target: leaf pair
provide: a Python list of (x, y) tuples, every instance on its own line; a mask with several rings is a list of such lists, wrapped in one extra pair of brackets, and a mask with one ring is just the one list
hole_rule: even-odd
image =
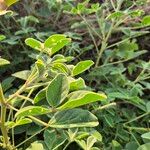
[(34, 49), (38, 50), (42, 52), (47, 53), (51, 55), (52, 55), (57, 52), (72, 41), (71, 40), (70, 38), (66, 38), (66, 36), (61, 34), (56, 34), (51, 36), (47, 39), (46, 39), (44, 43), (42, 43), (39, 41), (35, 39), (31, 38), (26, 39), (25, 41), (26, 45), (27, 45)]
[[(64, 74), (58, 74), (51, 82), (48, 87), (42, 90), (36, 95), (34, 99), (34, 103), (36, 103), (43, 99), (45, 96), (46, 93), (46, 99), (50, 106), (53, 107), (57, 107), (58, 110), (72, 109), (73, 108), (88, 104), (93, 102), (100, 101), (106, 99), (106, 97), (104, 94), (96, 93), (90, 91), (80, 90), (73, 92), (69, 94), (70, 85), (69, 84), (67, 76)], [(67, 98), (67, 102), (60, 106), (61, 105)]]

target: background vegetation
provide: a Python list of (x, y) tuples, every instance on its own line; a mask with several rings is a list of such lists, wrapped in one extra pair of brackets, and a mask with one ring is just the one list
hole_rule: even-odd
[[(3, 90), (6, 97), (16, 91), (24, 82), (22, 79), (26, 79), (23, 71), (20, 75), (21, 70), (30, 70), (32, 65), (37, 59), (38, 52), (34, 49), (35, 47), (25, 40), (30, 37), (35, 39), (43, 43), (49, 37), (54, 34), (62, 34), (66, 35), (68, 39), (72, 39), (71, 42), (66, 43), (59, 53), (61, 58), (73, 65), (77, 64), (79, 61), (92, 60), (95, 64), (89, 66), (81, 76), (86, 82), (86, 90), (91, 92), (104, 93), (107, 95), (107, 99), (102, 101), (94, 102), (82, 107), (82, 109), (86, 109), (94, 114), (98, 119), (99, 124), (95, 127), (85, 127), (66, 129), (62, 131), (62, 129), (42, 131), (38, 134), (41, 129), (40, 125), (34, 123), (30, 123), (13, 128), (12, 132), (15, 136), (11, 137), (19, 149), (35, 150), (37, 145), (39, 148), (48, 150), (55, 149), (74, 149), (95, 150), (99, 149), (106, 150), (150, 150), (150, 101), (149, 103), (150, 95), (150, 79), (150, 37), (149, 33), (150, 25), (150, 2), (147, 0), (100, 0), (89, 0), (83, 1), (75, 0), (23, 0), (18, 2), (10, 8), (14, 13), (11, 15), (7, 14), (0, 17), (0, 53), (1, 57), (10, 61), (10, 65), (1, 66), (0, 71), (0, 78)], [(33, 98), (41, 89), (36, 89), (29, 97)], [(47, 60), (52, 59), (48, 56), (42, 56), (42, 60)], [(77, 86), (82, 87), (82, 83), (78, 83)], [(18, 144), (28, 139), (26, 143)], [(44, 148), (45, 142), (47, 147)], [(20, 104), (15, 106), (20, 107)]]

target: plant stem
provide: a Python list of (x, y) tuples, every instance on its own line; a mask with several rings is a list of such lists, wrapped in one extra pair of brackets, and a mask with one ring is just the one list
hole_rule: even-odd
[(150, 130), (149, 128), (137, 127), (124, 126), (124, 128), (126, 128), (130, 130), (134, 130), (139, 131), (149, 132)]
[(112, 103), (110, 103), (106, 105), (102, 106), (99, 107), (92, 111), (94, 113), (100, 110), (106, 109), (113, 106), (116, 106), (116, 103), (114, 102)]
[(68, 149), (67, 148), (71, 143), (72, 142), (68, 142), (63, 149), (64, 150)]
[(10, 96), (6, 102), (8, 103), (18, 95), (22, 93), (25, 89), (26, 88), (26, 84), (24, 84), (19, 90)]
[(9, 138), (7, 133), (7, 129), (5, 125), (6, 112), (6, 108), (5, 104), (1, 104), (1, 131), (4, 139), (3, 143), (4, 142), (5, 147), (8, 147), (9, 143)]
[(7, 127), (5, 125), (6, 116), (7, 106), (5, 102), (5, 100), (3, 92), (1, 85), (0, 83), (0, 97), (1, 111), (1, 119), (0, 124), (1, 122), (0, 126), (3, 137), (3, 147), (7, 149), (7, 150), (11, 150), (11, 146), (9, 140), (8, 134), (7, 131)]
[(107, 47), (107, 43), (109, 38), (111, 35), (112, 31), (114, 28), (114, 22), (112, 22), (111, 26), (106, 36), (107, 37), (103, 39), (102, 43), (101, 48), (96, 61), (95, 68), (98, 67), (99, 63), (100, 60), (104, 51)]
[(143, 114), (129, 121), (125, 123), (124, 122), (124, 127), (127, 123), (128, 124), (141, 118), (149, 114), (150, 114), (150, 112), (147, 112)]
[(47, 127), (44, 127), (44, 128), (34, 134), (22, 142), (16, 146), (16, 148), (19, 147), (26, 142), (31, 139), (38, 134), (45, 130)]
[(35, 73), (34, 72), (34, 68), (33, 70), (28, 78), (22, 87), (13, 94), (7, 99), (6, 103), (8, 103), (13, 99), (19, 95), (35, 80), (37, 74)]
[(99, 63), (99, 62), (104, 51), (107, 45), (106, 41), (102, 41), (101, 49), (100, 50), (95, 64), (95, 68), (98, 67)]

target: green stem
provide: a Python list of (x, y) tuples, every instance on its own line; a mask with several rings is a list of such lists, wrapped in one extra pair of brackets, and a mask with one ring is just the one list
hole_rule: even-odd
[(140, 144), (136, 137), (135, 136), (132, 132), (131, 130), (129, 131), (131, 135), (139, 146), (140, 146)]
[(7, 129), (5, 125), (6, 111), (6, 106), (3, 104), (1, 104), (1, 130), (4, 140), (3, 138), (4, 142), (3, 140), (5, 147), (9, 147), (7, 146), (11, 143), (9, 143), (9, 138), (7, 133)]
[(116, 103), (114, 102), (103, 106), (101, 106), (92, 111), (94, 113), (101, 110), (106, 109), (113, 106), (116, 106)]
[(137, 120), (149, 114), (150, 114), (150, 112), (147, 112), (143, 114), (127, 122), (122, 125), (126, 126), (125, 125)]
[(16, 146), (16, 148), (20, 147), (20, 146), (28, 141), (38, 134), (45, 130), (47, 127), (44, 127), (44, 128), (34, 134), (22, 142)]
[(95, 68), (98, 67), (100, 60), (104, 51), (107, 47), (107, 43), (110, 36), (111, 36), (112, 30), (113, 30), (115, 25), (114, 26), (114, 22), (112, 22), (111, 26), (106, 36), (107, 37), (103, 39), (102, 43), (101, 48), (96, 61)]
[(7, 99), (6, 103), (8, 103), (13, 99), (22, 93), (36, 78), (37, 74), (37, 71), (36, 73), (34, 69), (35, 69), (34, 67), (30, 75), (23, 86), (17, 91), (13, 94)]
[(124, 128), (126, 128), (130, 130), (134, 130), (139, 131), (149, 132), (150, 130), (149, 128), (137, 127), (124, 126)]
[(64, 150), (68, 149), (67, 148), (71, 143), (72, 142), (68, 142), (63, 149)]
[(17, 97), (17, 95), (21, 94), (26, 88), (26, 84), (24, 84), (20, 89), (9, 97), (6, 102), (8, 103), (13, 99), (16, 97)]
[(9, 141), (9, 137), (7, 131), (7, 127), (5, 125), (6, 116), (7, 106), (5, 102), (5, 100), (3, 92), (1, 85), (0, 83), (0, 97), (1, 111), (1, 117), (0, 126), (3, 137), (3, 147), (7, 149), (7, 150), (11, 150), (11, 146)]
[(95, 64), (95, 68), (98, 67), (99, 63), (100, 60), (103, 53), (107, 46), (107, 42), (106, 41), (102, 41), (101, 49), (100, 50)]

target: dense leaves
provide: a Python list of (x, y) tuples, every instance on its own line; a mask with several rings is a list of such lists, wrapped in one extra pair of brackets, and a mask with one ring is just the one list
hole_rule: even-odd
[(31, 0), (30, 2), (13, 0), (0, 0), (0, 78), (1, 82), (0, 87), (0, 109), (1, 113), (0, 122), (0, 149), (5, 150), (20, 149), (33, 150), (64, 150), (68, 149), (101, 150), (148, 150), (150, 146), (149, 120), (150, 110), (149, 93), (150, 85), (149, 81), (150, 77), (149, 44), (149, 35), (150, 19), (149, 8), (150, 2), (147, 0), (135, 0), (134, 2), (129, 0), (93, 1), (85, 0), (81, 2), (72, 0), (67, 1), (59, 0), (55, 1), (49, 0), (38, 1)]

